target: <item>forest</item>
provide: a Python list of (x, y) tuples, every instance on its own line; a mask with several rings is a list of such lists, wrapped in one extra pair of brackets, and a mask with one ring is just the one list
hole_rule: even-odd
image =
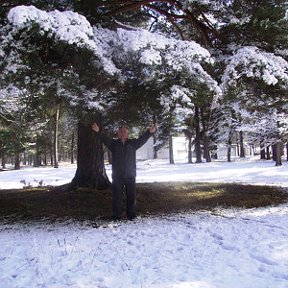
[(157, 158), (157, 151), (170, 143), (173, 136), (184, 134), (189, 141), (188, 163), (192, 163), (193, 154), (197, 163), (212, 161), (212, 156), (217, 158), (217, 146), (221, 144), (227, 148), (227, 161), (231, 161), (231, 145), (236, 144), (240, 146), (240, 156), (245, 157), (244, 144), (261, 147), (261, 159), (274, 159), (276, 167), (281, 165), (284, 151), (288, 152), (288, 1), (278, 0), (261, 1), (257, 0), (168, 0), (164, 1), (130, 0), (107, 1), (103, 0), (17, 1), (1, 1), (0, 22), (0, 154), (2, 169), (9, 163), (19, 170), (22, 165), (53, 165), (56, 169), (62, 160), (77, 162), (77, 171), (72, 183), (76, 187), (95, 187), (100, 189), (107, 186), (108, 179), (104, 168), (103, 147), (98, 136), (91, 130), (91, 124), (95, 122), (112, 137), (120, 123), (126, 123), (136, 135), (152, 123), (157, 123), (157, 132), (154, 138), (154, 157)]

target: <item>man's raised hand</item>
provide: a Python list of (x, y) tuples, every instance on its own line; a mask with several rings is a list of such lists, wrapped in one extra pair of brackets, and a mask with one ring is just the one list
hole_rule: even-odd
[(152, 134), (156, 132), (157, 128), (155, 123), (153, 123), (149, 129), (150, 133)]
[(95, 123), (94, 122), (91, 126), (92, 130), (96, 132), (97, 133), (100, 131), (99, 126)]

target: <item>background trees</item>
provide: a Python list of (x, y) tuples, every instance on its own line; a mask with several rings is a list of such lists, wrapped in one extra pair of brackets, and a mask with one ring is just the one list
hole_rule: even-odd
[[(1, 106), (1, 152), (15, 155), (29, 147), (34, 149), (35, 163), (47, 163), (47, 154), (53, 164), (57, 168), (57, 144), (62, 144), (64, 135), (73, 142), (76, 122), (78, 126), (79, 141), (92, 145), (91, 152), (100, 150), (98, 141), (89, 131), (89, 125), (94, 121), (111, 130), (121, 121), (129, 122), (131, 126), (144, 127), (151, 121), (157, 120), (159, 129), (155, 145), (156, 150), (167, 142), (174, 130), (185, 129), (192, 145), (193, 136), (197, 162), (201, 162), (203, 157), (210, 162), (210, 153), (218, 143), (226, 143), (229, 152), (232, 141), (243, 138), (251, 144), (259, 143), (264, 148), (275, 144), (278, 148), (287, 141), (287, 61), (287, 1), (210, 1), (97, 1), (62, 1), (58, 3), (46, 3), (47, 1), (24, 1), (35, 6), (16, 8), (22, 1), (3, 1), (0, 32)], [(103, 168), (103, 157), (93, 158), (78, 150), (78, 165), (84, 164), (77, 175), (84, 180), (74, 185), (100, 186), (107, 181)], [(17, 132), (17, 142), (24, 144), (11, 149), (10, 135), (19, 130), (25, 135)], [(89, 164), (85, 161), (80, 162), (80, 158), (95, 159)], [(273, 116), (273, 121), (266, 125), (264, 130), (263, 124)], [(277, 165), (282, 164), (277, 153)]]
[[(221, 77), (220, 81), (223, 94), (219, 103), (218, 115), (225, 124), (226, 129), (220, 133), (219, 141), (223, 141), (222, 137), (226, 134), (226, 141), (228, 148), (232, 139), (238, 133), (244, 134), (247, 142), (255, 144), (258, 140), (263, 150), (270, 145), (281, 146), (280, 141), (287, 142), (287, 131), (284, 124), (279, 123), (274, 109), (284, 112), (287, 102), (287, 56), (283, 50), (287, 45), (287, 1), (266, 1), (260, 5), (260, 1), (232, 1), (223, 14), (222, 26), (219, 30), (221, 41), (215, 42), (217, 49), (217, 68)], [(276, 165), (281, 165), (280, 149), (278, 149)], [(225, 112), (219, 114), (219, 109)], [(281, 133), (276, 131), (281, 127)], [(266, 127), (268, 123), (270, 127)]]

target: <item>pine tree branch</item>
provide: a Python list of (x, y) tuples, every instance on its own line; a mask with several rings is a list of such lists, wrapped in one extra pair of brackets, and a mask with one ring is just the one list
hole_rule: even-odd
[[(184, 39), (184, 35), (182, 30), (176, 22), (175, 19), (184, 19), (191, 24), (198, 30), (203, 42), (208, 47), (211, 43), (209, 36), (209, 33), (213, 33), (215, 35), (216, 31), (202, 11), (199, 12), (203, 18), (205, 23), (197, 19), (190, 10), (184, 8), (178, 1), (174, 0), (160, 0), (156, 1), (142, 0), (136, 1), (120, 0), (118, 1), (109, 1), (115, 4), (120, 4), (121, 6), (105, 14), (105, 16), (114, 16), (120, 13), (123, 13), (139, 9), (143, 6), (153, 10), (162, 15), (166, 17), (169, 22), (174, 26), (180, 35), (182, 39)], [(157, 2), (168, 3), (174, 6), (177, 10), (184, 12), (182, 15), (170, 13), (152, 4)]]
[[(162, 10), (152, 5), (149, 4), (144, 6), (147, 7), (165, 16), (171, 24), (175, 27), (179, 34), (182, 40), (186, 39), (185, 38), (182, 30), (176, 23), (173, 18), (177, 15), (175, 15)], [(182, 15), (181, 18), (183, 18)], [(181, 17), (176, 17), (179, 18)]]

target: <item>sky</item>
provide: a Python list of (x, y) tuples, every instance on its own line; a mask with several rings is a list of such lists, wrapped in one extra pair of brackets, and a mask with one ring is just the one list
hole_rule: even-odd
[[(124, 221), (117, 223), (103, 221), (95, 223), (76, 223), (68, 220), (56, 223), (9, 223), (4, 221), (0, 222), (0, 281), (3, 288), (18, 287), (85, 288), (112, 288), (135, 287), (180, 288), (288, 288), (288, 203), (277, 206), (251, 209), (224, 209), (220, 207), (212, 211), (202, 211), (166, 216), (138, 218), (134, 221)], [(204, 182), (231, 182), (270, 185), (275, 185), (288, 188), (287, 162), (283, 162), (283, 166), (275, 167), (273, 162), (248, 158), (229, 163), (222, 161), (190, 165), (182, 162), (171, 165), (163, 160), (147, 160), (138, 163), (137, 182), (176, 180)], [(19, 171), (10, 171), (0, 172), (1, 187), (19, 187), (19, 180), (36, 183), (42, 180), (46, 183), (59, 185), (70, 181), (75, 172), (75, 165), (62, 164), (59, 169), (51, 168), (25, 168)], [(111, 171), (108, 164), (107, 169), (109, 176)]]

